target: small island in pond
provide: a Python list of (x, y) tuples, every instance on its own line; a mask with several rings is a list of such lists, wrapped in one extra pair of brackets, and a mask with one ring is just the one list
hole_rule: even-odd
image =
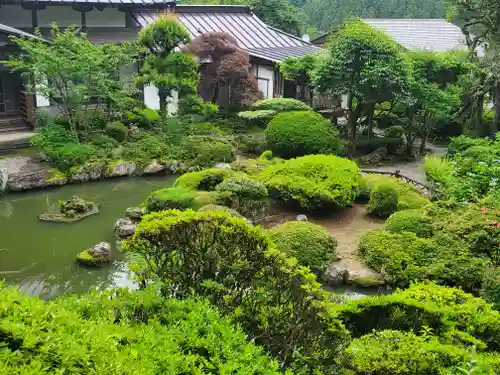
[(54, 213), (46, 213), (39, 216), (39, 219), (43, 221), (48, 221), (70, 223), (78, 221), (83, 219), (87, 217), (98, 213), (99, 211), (98, 205), (94, 202), (86, 201), (80, 197), (74, 195), (70, 200), (64, 201), (59, 201), (58, 208), (58, 212)]

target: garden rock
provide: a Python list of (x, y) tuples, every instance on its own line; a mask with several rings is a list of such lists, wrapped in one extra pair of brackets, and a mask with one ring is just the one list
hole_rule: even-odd
[(387, 156), (387, 152), (388, 152), (386, 147), (380, 147), (371, 153), (366, 155), (362, 157), (362, 162), (366, 164), (374, 164), (379, 163)]
[(230, 170), (231, 168), (231, 164), (227, 163), (217, 163), (214, 168), (224, 170)]
[(135, 138), (139, 136), (140, 131), (138, 127), (134, 125), (131, 125), (129, 129), (129, 137)]
[(147, 212), (145, 208), (139, 207), (130, 207), (126, 209), (125, 214), (126, 217), (134, 221), (140, 221), (142, 218)]
[(5, 169), (0, 169), (0, 194), (4, 193), (5, 192), (7, 188), (7, 184), (9, 176), (9, 174), (7, 170)]
[(327, 284), (335, 286), (336, 285), (342, 285), (346, 283), (348, 279), (349, 274), (347, 268), (339, 262), (335, 262), (330, 265), (326, 270), (323, 275), (323, 279)]
[(120, 238), (126, 238), (132, 236), (135, 232), (136, 228), (136, 224), (130, 219), (126, 218), (121, 218), (117, 220), (117, 221), (114, 228), (116, 236)]
[(136, 164), (132, 162), (122, 161), (118, 161), (118, 162), (108, 165), (105, 171), (105, 177), (112, 177), (129, 176), (133, 174), (136, 170)]
[(85, 250), (78, 254), (76, 258), (79, 263), (84, 265), (91, 266), (97, 266), (111, 262), (112, 258), (112, 253), (110, 244), (106, 242), (102, 242), (94, 246), (89, 249)]
[(63, 174), (55, 170), (47, 168), (43, 165), (31, 163), (28, 166), (18, 173), (10, 174), (7, 184), (7, 189), (10, 191), (22, 191), (53, 186), (59, 186), (67, 184), (68, 178)]
[(183, 162), (179, 161), (171, 160), (173, 161), (168, 161), (166, 164), (166, 168), (170, 173), (175, 174), (180, 173), (184, 173), (188, 171), (188, 167)]
[(308, 220), (307, 216), (304, 214), (299, 214), (301, 215), (297, 215), (296, 220), (299, 221), (303, 222), (307, 222)]
[(149, 165), (145, 167), (143, 173), (146, 174), (155, 174), (164, 170), (168, 167), (167, 166), (159, 163), (157, 160), (152, 160), (149, 164)]
[(85, 182), (91, 180), (98, 180), (102, 177), (104, 165), (97, 163), (90, 163), (92, 164), (87, 164), (83, 166), (77, 167), (72, 167), (70, 170), (70, 182), (73, 183)]

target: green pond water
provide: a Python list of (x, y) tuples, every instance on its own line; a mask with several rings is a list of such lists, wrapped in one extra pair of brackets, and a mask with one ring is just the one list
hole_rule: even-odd
[[(114, 286), (129, 286), (134, 284), (128, 279), (126, 256), (113, 248), (113, 262), (101, 268), (83, 268), (74, 261), (77, 253), (102, 241), (107, 241), (116, 246), (113, 229), (114, 224), (118, 218), (122, 217), (126, 208), (140, 203), (155, 189), (170, 186), (175, 177), (156, 177), (126, 178), (88, 183), (80, 185), (68, 185), (60, 188), (15, 194), (10, 194), (0, 198), (0, 279), (4, 279), (7, 284), (19, 285), (22, 290), (32, 295), (48, 298), (67, 293), (79, 293), (87, 291), (93, 287), (104, 288)], [(47, 212), (54, 212), (59, 200), (69, 199), (72, 195), (77, 195), (100, 204), (100, 213), (73, 224), (43, 222), (38, 220), (38, 215)]]
[[(64, 294), (85, 292), (93, 288), (105, 288), (117, 286), (134, 286), (128, 275), (127, 254), (117, 250), (113, 228), (117, 219), (124, 216), (124, 212), (127, 207), (138, 205), (153, 191), (159, 188), (171, 186), (175, 177), (155, 177), (125, 178), (95, 182), (78, 185), (68, 185), (58, 188), (0, 196), (0, 280), (4, 279), (7, 284), (17, 285), (26, 293), (44, 298), (51, 298)], [(100, 204), (100, 213), (72, 224), (43, 222), (38, 219), (39, 215), (46, 212), (55, 212), (59, 200), (69, 199), (73, 194)], [(100, 268), (89, 268), (78, 265), (75, 260), (76, 253), (104, 241), (110, 242), (113, 246), (113, 262)], [(327, 290), (343, 294), (355, 299), (368, 295), (383, 293), (383, 290), (358, 288), (348, 286), (328, 287), (324, 286)]]

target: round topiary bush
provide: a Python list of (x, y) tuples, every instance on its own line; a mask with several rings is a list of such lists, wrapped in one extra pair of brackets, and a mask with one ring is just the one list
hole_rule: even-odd
[(352, 203), (357, 196), (361, 179), (359, 167), (353, 161), (331, 155), (309, 155), (266, 167), (259, 173), (259, 178), (267, 187), (271, 196), (280, 200), (297, 204), (304, 208), (313, 210), (342, 208)]
[(411, 209), (409, 210), (405, 210), (393, 213), (386, 221), (386, 229), (391, 232), (396, 233), (410, 232), (415, 233), (418, 237), (422, 237), (426, 238), (431, 236), (433, 232), (432, 220), (431, 217), (427, 216), (424, 210), (416, 209)]
[(186, 173), (177, 178), (174, 183), (174, 186), (194, 190), (198, 190), (213, 191), (217, 185), (221, 183), (225, 178), (234, 174), (235, 172), (225, 169), (211, 168), (195, 172)]
[(312, 108), (303, 102), (296, 99), (288, 98), (270, 98), (257, 101), (250, 107), (254, 110), (272, 110), (276, 112), (299, 111), (311, 111)]
[(388, 216), (397, 211), (398, 205), (398, 200), (399, 194), (397, 188), (393, 184), (387, 183), (380, 183), (373, 189), (370, 195), (370, 200), (367, 206), (367, 211), (372, 214), (383, 217)]
[(251, 179), (247, 177), (235, 177), (226, 179), (218, 185), (216, 189), (219, 194), (217, 201), (219, 204), (224, 205), (236, 210), (245, 216), (252, 217), (257, 217), (261, 216), (266, 212), (268, 205), (267, 199), (268, 195), (267, 189), (263, 183)]
[(310, 267), (314, 271), (320, 272), (324, 271), (331, 261), (336, 259), (335, 254), (335, 250), (337, 246), (337, 241), (324, 227), (310, 222), (290, 221), (272, 228), (269, 231), (271, 238), (275, 243), (279, 250), (292, 257), (296, 258), (300, 264)]
[(173, 187), (156, 190), (146, 200), (145, 204), (148, 211), (160, 211), (172, 209), (186, 209), (191, 208), (196, 209), (204, 206), (208, 204), (214, 204), (218, 194), (214, 192), (196, 191), (181, 187)]
[(254, 111), (247, 111), (239, 112), (237, 116), (245, 122), (249, 127), (254, 126), (258, 127), (265, 128), (270, 120), (276, 115), (277, 111), (273, 110), (256, 110)]
[(269, 123), (265, 131), (266, 140), (274, 153), (278, 156), (290, 158), (310, 154), (324, 153), (327, 154), (331, 153), (335, 154), (341, 151), (341, 142), (337, 131), (332, 126), (330, 122), (317, 113), (310, 111), (302, 111), (298, 112), (289, 112), (281, 113), (274, 117)]
[(119, 142), (121, 142), (125, 141), (128, 137), (129, 129), (123, 123), (119, 122), (112, 122), (107, 124), (105, 129), (108, 136), (109, 136)]

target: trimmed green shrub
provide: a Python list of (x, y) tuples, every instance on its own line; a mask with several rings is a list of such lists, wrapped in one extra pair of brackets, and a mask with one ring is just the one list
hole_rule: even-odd
[(272, 110), (277, 112), (298, 111), (310, 111), (313, 109), (303, 102), (295, 99), (289, 98), (270, 98), (257, 101), (250, 107), (254, 110)]
[(435, 184), (438, 189), (446, 186), (450, 184), (450, 180), (452, 176), (453, 166), (447, 159), (433, 156), (426, 156), (424, 160), (424, 167), (426, 175), (429, 180)]
[(60, 146), (46, 150), (45, 153), (52, 165), (58, 169), (65, 171), (73, 166), (82, 165), (98, 153), (97, 152), (96, 148), (91, 145), (74, 143), (70, 142)]
[(185, 158), (193, 165), (203, 167), (210, 167), (220, 162), (230, 163), (235, 160), (235, 156), (231, 144), (223, 139), (206, 136), (189, 136), (184, 140)]
[(185, 173), (179, 177), (175, 180), (174, 185), (176, 187), (184, 188), (192, 190), (197, 190), (214, 191), (216, 186), (222, 182), (227, 177), (237, 174), (231, 170), (223, 169), (210, 168), (195, 172)]
[(389, 284), (405, 286), (414, 281), (432, 280), (439, 284), (449, 285), (453, 286), (457, 285), (468, 291), (479, 292), (483, 277), (482, 271), (490, 264), (489, 259), (472, 256), (467, 247), (464, 243), (455, 241), (444, 233), (439, 237), (429, 239), (419, 238), (413, 233), (392, 233), (382, 230), (375, 230), (362, 235), (359, 247), (359, 252), (364, 262), (370, 267), (381, 273)]
[(258, 135), (253, 135), (247, 134), (245, 135), (240, 135), (236, 137), (233, 141), (233, 143), (238, 150), (240, 152), (247, 155), (254, 156), (258, 156), (263, 152), (268, 149), (267, 141)]
[(247, 111), (239, 112), (237, 116), (247, 123), (249, 127), (256, 127), (265, 128), (271, 119), (277, 114), (277, 110), (256, 110), (254, 111)]
[(399, 125), (395, 125), (385, 129), (384, 133), (386, 137), (391, 138), (401, 138), (404, 134), (405, 131), (403, 127)]
[(357, 195), (361, 178), (359, 168), (353, 161), (330, 155), (309, 155), (269, 166), (263, 169), (259, 175), (260, 180), (266, 185), (271, 196), (286, 202), (295, 203), (306, 209), (322, 209), (341, 208), (352, 203)]
[(233, 216), (240, 218), (244, 218), (239, 212), (226, 206), (224, 206), (213, 204), (208, 204), (198, 209), (198, 211), (206, 212), (207, 211), (219, 211), (226, 212)]
[(159, 211), (173, 209), (186, 209), (191, 208), (196, 209), (209, 204), (215, 204), (217, 197), (217, 193), (211, 192), (196, 191), (179, 187), (173, 187), (156, 190), (147, 198), (145, 203), (146, 207), (149, 211)]
[(122, 123), (120, 122), (112, 122), (107, 124), (105, 129), (108, 136), (109, 136), (119, 142), (127, 141), (129, 129)]
[(277, 248), (289, 256), (297, 259), (301, 265), (310, 267), (312, 271), (323, 272), (330, 263), (337, 259), (335, 252), (337, 245), (336, 239), (322, 226), (308, 222), (290, 221), (272, 228), (268, 231)]
[(203, 373), (213, 372), (240, 375), (280, 374), (279, 364), (264, 354), (261, 348), (249, 342), (245, 334), (227, 318), (221, 317), (218, 311), (207, 302), (191, 298), (179, 300), (160, 297), (157, 289), (149, 288), (144, 291), (130, 291), (126, 289), (99, 291), (88, 294), (63, 297), (50, 301), (45, 301), (22, 294), (15, 288), (0, 288), (0, 306), (2, 346), (0, 353), (1, 373), (6, 374), (61, 374), (154, 375), (160, 373), (179, 375), (196, 372)]
[(500, 313), (492, 308), (484, 299), (475, 297), (458, 288), (439, 286), (433, 283), (416, 284), (405, 290), (398, 290), (390, 295), (363, 298), (340, 306), (338, 310), (339, 317), (346, 325), (354, 337), (365, 335), (376, 329), (393, 329), (403, 331), (413, 331), (416, 335), (426, 330), (446, 342), (453, 342), (458, 344), (475, 345), (479, 350), (496, 351), (500, 348)]
[(298, 112), (291, 112), (281, 113), (275, 116), (269, 123), (265, 131), (266, 140), (273, 152), (280, 157), (295, 157), (310, 154), (323, 153), (327, 154), (331, 153), (336, 154), (340, 152), (342, 147), (337, 130), (333, 128), (330, 122), (317, 113), (310, 111), (302, 111)]
[(488, 146), (492, 143), (489, 139), (485, 138), (474, 138), (464, 135), (460, 135), (460, 136), (452, 138), (450, 143), (448, 145), (448, 156), (451, 156), (465, 152), (468, 149), (474, 146)]
[(385, 224), (387, 230), (393, 233), (399, 233), (410, 232), (415, 233), (419, 237), (427, 238), (432, 236), (433, 232), (433, 222), (431, 217), (427, 216), (423, 210), (415, 209), (411, 209), (409, 210), (405, 210), (394, 213), (387, 219)]
[(242, 215), (254, 218), (262, 216), (267, 211), (268, 205), (268, 191), (264, 184), (246, 177), (229, 177), (219, 184), (216, 189), (219, 194), (217, 201), (219, 204), (227, 206), (240, 212)]
[[(140, 254), (145, 260), (152, 279), (158, 278), (163, 281), (163, 293), (181, 298), (194, 293), (206, 298), (223, 312), (231, 315), (234, 322), (238, 324), (254, 339), (256, 344), (262, 345), (285, 366), (299, 373), (335, 373), (336, 365), (332, 358), (336, 358), (346, 338), (346, 332), (338, 320), (328, 313), (331, 304), (328, 292), (322, 291), (313, 274), (293, 260), (287, 258), (274, 247), (262, 228), (251, 226), (244, 220), (220, 211), (201, 212), (173, 210), (146, 215), (138, 225), (135, 234), (124, 245), (129, 251)], [(146, 271), (143, 276), (149, 278)]]
[(354, 340), (346, 350), (344, 360), (344, 364), (346, 368), (346, 374), (357, 375), (430, 375), (443, 374), (445, 370), (453, 371), (449, 374), (458, 373), (457, 367), (470, 359), (471, 355), (466, 349), (447, 344), (442, 344), (434, 337), (418, 336), (411, 332), (404, 332), (393, 330), (385, 330), (375, 332)]
[(415, 209), (424, 207), (430, 204), (429, 199), (425, 197), (421, 191), (411, 185), (401, 181), (398, 179), (393, 177), (375, 174), (370, 174), (362, 177), (361, 188), (358, 198), (363, 199), (369, 199), (372, 191), (376, 186), (382, 183), (385, 184), (390, 184), (394, 186), (398, 192), (398, 210)]
[(388, 216), (397, 211), (398, 205), (398, 200), (399, 194), (397, 188), (394, 184), (390, 183), (383, 183), (383, 182), (376, 185), (371, 192), (370, 196), (370, 200), (367, 206), (367, 212), (375, 215), (384, 217)]
[(398, 150), (403, 145), (402, 138), (376, 137), (371, 138), (363, 137), (359, 137), (356, 142), (356, 149), (359, 153), (363, 154), (367, 154), (372, 152), (384, 146), (387, 150), (388, 154), (396, 154)]

